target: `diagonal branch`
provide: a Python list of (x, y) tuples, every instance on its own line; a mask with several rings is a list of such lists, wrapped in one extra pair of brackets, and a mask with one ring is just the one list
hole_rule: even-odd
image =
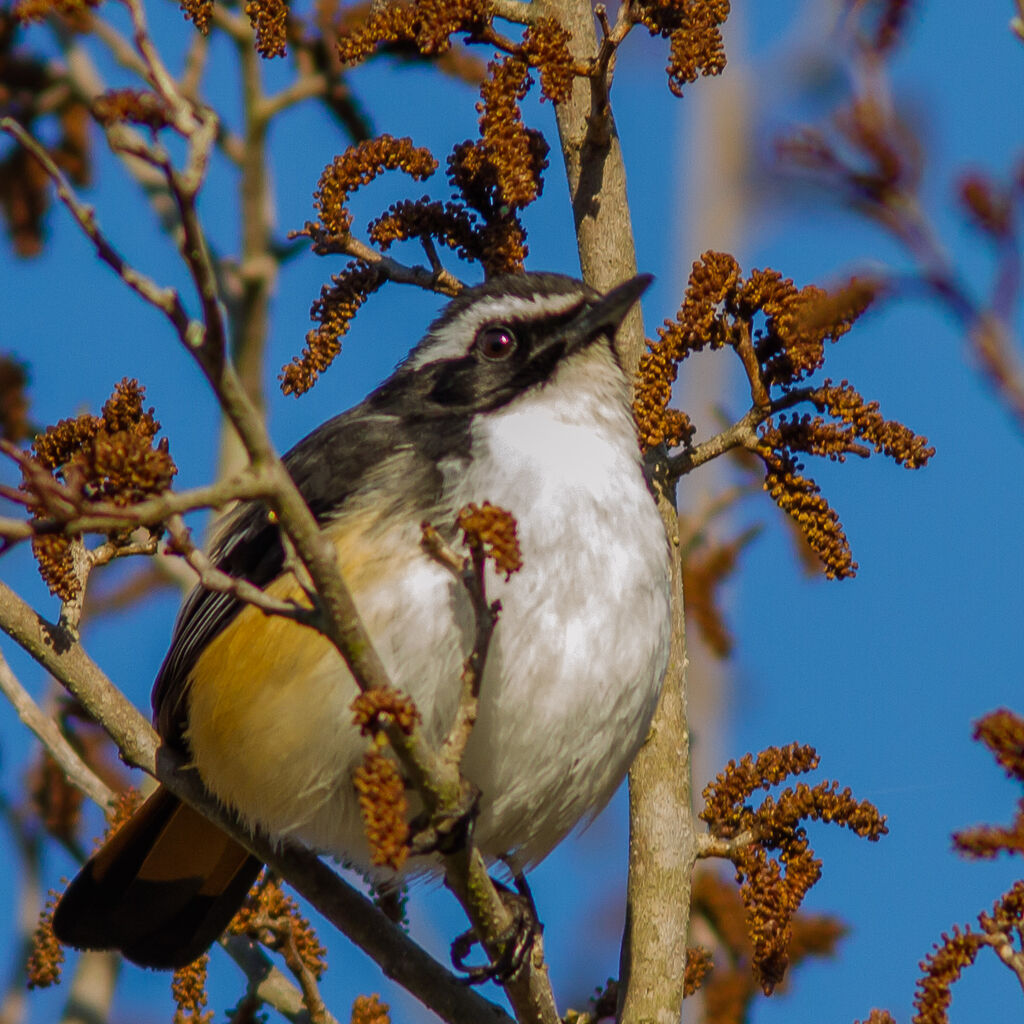
[(52, 718), (45, 714), (17, 678), (0, 652), (0, 689), (10, 701), (22, 722), (33, 732), (73, 784), (101, 807), (107, 807), (115, 796), (108, 786), (93, 772), (72, 747)]
[(814, 388), (796, 388), (770, 401), (767, 406), (754, 404), (744, 416), (727, 428), (705, 441), (669, 456), (666, 461), (670, 478), (675, 480), (711, 460), (734, 448), (741, 447), (751, 450), (757, 450), (759, 438), (755, 430), (773, 415), (791, 408), (811, 398)]
[(36, 510), (37, 518), (30, 521), (8, 518), (0, 518), (0, 536), (10, 543), (46, 534), (58, 533), (68, 535), (132, 530), (139, 527), (154, 527), (163, 523), (172, 516), (207, 508), (222, 508), (234, 501), (267, 497), (273, 484), (267, 475), (252, 467), (217, 483), (179, 492), (170, 491), (127, 506), (116, 505), (111, 502), (90, 502), (77, 490), (55, 479), (43, 470), (22, 450), (0, 439), (0, 451), (12, 458), (30, 475), (31, 491), (27, 494), (9, 495)]
[(4, 583), (0, 582), (0, 627), (68, 688), (115, 741), (127, 762), (157, 777), (171, 792), (200, 811), (284, 877), (333, 924), (379, 963), (387, 975), (401, 984), (445, 1020), (453, 1023), (470, 1020), (491, 1024), (510, 1024), (510, 1019), (501, 1010), (461, 984), (455, 976), (425, 952), (368, 900), (308, 850), (269, 842), (264, 836), (253, 836), (237, 825), (205, 790), (195, 772), (189, 769), (181, 756), (162, 746), (152, 727), (61, 626), (46, 621)]
[(430, 557), (449, 572), (466, 591), (472, 604), (475, 624), (473, 648), (463, 665), (460, 697), (455, 717), (440, 750), (442, 762), (455, 768), (459, 767), (478, 714), (479, 694), (489, 648), (500, 610), (499, 602), (489, 603), (486, 594), (484, 572), (484, 555), (481, 547), (474, 546), (470, 557), (460, 556), (447, 545), (437, 530), (429, 524), (424, 524), (422, 545)]
[(181, 335), (189, 332), (190, 322), (178, 295), (173, 289), (160, 286), (126, 262), (100, 230), (93, 209), (80, 201), (67, 179), (39, 143), (18, 121), (4, 116), (0, 121), (0, 129), (15, 138), (40, 164), (54, 183), (59, 198), (68, 209), (83, 232), (92, 242), (101, 260), (109, 266), (127, 286), (145, 301), (165, 314)]

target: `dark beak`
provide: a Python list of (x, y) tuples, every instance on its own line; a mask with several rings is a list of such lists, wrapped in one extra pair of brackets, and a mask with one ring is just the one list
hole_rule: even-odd
[(651, 274), (641, 274), (615, 287), (583, 312), (572, 326), (572, 333), (577, 345), (583, 345), (602, 334), (613, 340), (616, 332), (623, 319), (654, 279)]

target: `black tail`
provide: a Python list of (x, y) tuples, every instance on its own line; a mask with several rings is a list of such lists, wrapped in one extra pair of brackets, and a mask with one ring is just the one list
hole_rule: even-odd
[(130, 960), (147, 967), (176, 968), (195, 960), (220, 936), (240, 906), (258, 874), (262, 863), (208, 820), (160, 787), (116, 834), (87, 862), (58, 902), (53, 921), (56, 936), (62, 943), (84, 949), (118, 949)]

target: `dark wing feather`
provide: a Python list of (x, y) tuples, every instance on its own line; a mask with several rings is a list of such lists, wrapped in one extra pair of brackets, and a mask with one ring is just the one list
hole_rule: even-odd
[[(439, 443), (456, 441), (451, 430), (464, 431), (451, 422), (414, 425), (387, 408), (403, 396), (387, 385), (359, 406), (321, 425), (283, 456), (284, 463), (320, 524), (338, 515), (353, 495), (372, 487), (377, 501), (400, 502), (415, 494), (426, 509), (436, 501), (442, 482), (434, 450)], [(186, 599), (176, 621), (170, 647), (155, 681), (152, 699), (157, 728), (164, 740), (182, 747), (186, 706), (184, 697), (190, 672), (203, 648), (232, 621), (244, 605), (233, 597), (196, 587)], [(264, 588), (282, 571), (284, 555), (278, 527), (270, 519), (262, 502), (254, 501), (243, 503), (224, 519), (210, 556), (219, 569)], [(393, 491), (400, 479), (401, 493)]]

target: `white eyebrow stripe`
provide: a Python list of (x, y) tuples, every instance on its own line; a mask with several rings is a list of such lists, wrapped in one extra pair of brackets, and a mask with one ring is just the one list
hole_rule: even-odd
[(479, 327), (488, 322), (506, 322), (513, 324), (520, 321), (560, 315), (582, 305), (586, 296), (577, 291), (555, 294), (540, 294), (528, 297), (509, 295), (496, 295), (479, 299), (437, 330), (428, 335), (409, 356), (405, 364), (408, 368), (415, 369), (428, 363), (460, 358), (466, 355)]

